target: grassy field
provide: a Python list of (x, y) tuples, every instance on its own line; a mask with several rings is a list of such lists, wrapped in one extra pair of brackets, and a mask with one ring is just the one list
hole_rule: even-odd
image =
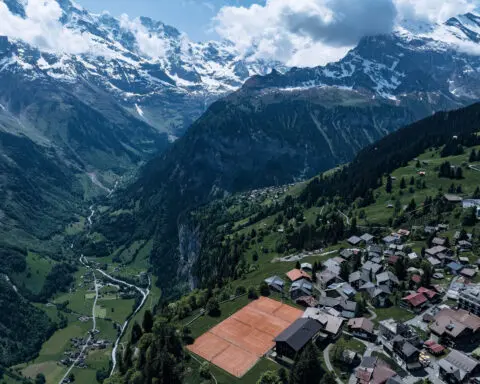
[[(365, 208), (367, 222), (385, 224), (392, 215), (393, 209), (386, 207), (390, 204), (395, 205), (395, 200), (399, 200), (402, 207), (406, 205), (414, 198), (418, 206), (424, 201), (427, 196), (435, 197), (439, 192), (446, 193), (453, 182), (456, 186), (461, 185), (462, 191), (461, 196), (471, 196), (480, 184), (480, 172), (471, 169), (461, 164), (465, 164), (468, 160), (471, 149), (469, 149), (462, 155), (441, 158), (439, 150), (434, 150), (428, 151), (417, 158), (420, 163), (421, 167), (417, 168), (417, 160), (412, 159), (407, 165), (394, 171), (391, 175), (394, 178), (392, 194), (388, 194), (383, 186), (374, 191), (374, 195), (377, 203)], [(438, 177), (438, 166), (447, 161), (456, 166), (462, 166), (463, 174), (464, 179), (458, 180)], [(426, 189), (416, 188), (417, 181), (421, 182), (425, 181)], [(400, 184), (402, 177), (406, 182), (406, 188), (401, 191)], [(423, 171), (426, 173), (424, 177), (418, 176), (418, 171)], [(413, 176), (415, 183), (412, 187), (409, 183)], [(480, 147), (474, 148), (478, 151)]]
[(402, 308), (395, 306), (387, 308), (376, 308), (375, 311), (378, 317), (373, 321), (376, 323), (386, 319), (393, 318), (400, 322), (404, 322), (409, 320), (415, 317), (414, 314)]
[(25, 288), (32, 293), (37, 294), (42, 290), (46, 278), (55, 263), (53, 260), (41, 256), (29, 251), (26, 258), (27, 268), (21, 273), (12, 274), (11, 278), (15, 285)]

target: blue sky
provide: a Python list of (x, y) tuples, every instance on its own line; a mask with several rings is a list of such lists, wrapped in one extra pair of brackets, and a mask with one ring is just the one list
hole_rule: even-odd
[(173, 26), (184, 32), (186, 32), (192, 40), (201, 41), (218, 38), (210, 26), (212, 18), (216, 15), (221, 7), (226, 5), (243, 6), (249, 6), (255, 3), (260, 4), (264, 4), (265, 0), (77, 0), (77, 2), (90, 11), (98, 13), (104, 10), (109, 11), (113, 16), (118, 16), (124, 13), (128, 14), (131, 18), (139, 16), (147, 16)]

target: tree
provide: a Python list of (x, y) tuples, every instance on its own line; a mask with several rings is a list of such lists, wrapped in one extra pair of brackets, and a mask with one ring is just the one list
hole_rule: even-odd
[(400, 257), (395, 264), (394, 269), (395, 269), (395, 273), (397, 277), (399, 280), (403, 280), (405, 279), (407, 274), (407, 270), (404, 259), (401, 257)]
[(385, 189), (388, 194), (392, 193), (392, 179), (390, 175), (388, 175)]
[(476, 207), (473, 207), (468, 209), (463, 218), (462, 223), (465, 226), (473, 226), (476, 224), (477, 220), (477, 216)]
[(270, 296), (270, 289), (267, 283), (265, 281), (260, 284), (260, 295), (267, 297)]
[(248, 298), (253, 300), (258, 299), (258, 295), (257, 291), (255, 287), (251, 286), (248, 290)]
[(257, 384), (281, 384), (280, 378), (279, 378), (278, 374), (274, 371), (267, 371), (262, 374), (257, 382)]
[(348, 281), (349, 276), (350, 272), (348, 263), (346, 262), (342, 262), (340, 266), (340, 276), (344, 281)]
[(44, 384), (46, 383), (46, 379), (43, 373), (38, 373), (36, 376), (35, 380), (35, 384)]
[(463, 179), (463, 172), (461, 167), (457, 167), (455, 171), (455, 178), (458, 180)]
[(295, 265), (296, 270), (297, 269), (301, 269), (301, 265), (299, 261), (297, 261)]
[(144, 314), (143, 322), (142, 323), (142, 327), (145, 333), (150, 333), (152, 330), (154, 321), (152, 313), (150, 310), (146, 310)]
[(288, 374), (285, 368), (281, 367), (278, 371), (279, 381), (280, 379), (280, 384), (287, 384), (289, 383), (289, 379)]
[(128, 343), (123, 353), (123, 356), (121, 356), (121, 359), (117, 359), (118, 362), (122, 361), (123, 363), (123, 368), (125, 372), (133, 366), (133, 349), (132, 344)]
[(334, 374), (330, 372), (326, 372), (322, 377), (320, 381), (320, 384), (336, 384), (336, 380)]
[(139, 341), (143, 334), (142, 329), (138, 323), (138, 322), (135, 321), (133, 325), (131, 333), (131, 337), (130, 342), (133, 344), (135, 344)]
[(320, 363), (319, 358), (319, 352), (313, 343), (308, 343), (304, 349), (297, 358), (292, 368), (290, 378), (290, 384), (308, 384), (312, 383), (312, 378), (319, 378), (323, 374), (323, 370)]
[(417, 170), (418, 169), (421, 168), (421, 164), (419, 160), (417, 160), (416, 165)]
[(253, 262), (257, 262), (259, 258), (259, 256), (257, 252), (258, 251), (254, 251), (253, 256), (252, 254), (252, 258)]
[(404, 177), (402, 177), (400, 183), (400, 187), (401, 189), (405, 189), (406, 187), (406, 182)]
[(415, 185), (415, 180), (413, 176), (410, 178), (410, 180), (409, 184), (412, 186)]
[(472, 150), (469, 157), (469, 162), (472, 163), (476, 161), (477, 159), (477, 154), (475, 150), (476, 149), (472, 149)]
[(206, 310), (209, 315), (212, 316), (218, 316), (220, 313), (220, 308), (218, 300), (214, 297), (211, 297), (208, 301), (206, 306)]
[(426, 261), (423, 261), (421, 265), (422, 269), (423, 269), (424, 273), (422, 276), (421, 281), (422, 286), (429, 288), (431, 284), (431, 280), (432, 276), (433, 273), (432, 268), (430, 263)]
[(480, 187), (477, 186), (472, 197), (475, 199), (480, 199)]
[(75, 382), (75, 375), (72, 373), (71, 372), (68, 376), (69, 381), (71, 382)]

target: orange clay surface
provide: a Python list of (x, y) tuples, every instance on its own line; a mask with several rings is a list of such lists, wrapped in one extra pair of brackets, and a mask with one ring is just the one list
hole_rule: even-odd
[(265, 297), (260, 297), (196, 339), (194, 343), (187, 347), (190, 351), (211, 362), (236, 377), (241, 377), (256, 364), (259, 359), (274, 346), (274, 338), (289, 326), (302, 315), (302, 311), (293, 307)]

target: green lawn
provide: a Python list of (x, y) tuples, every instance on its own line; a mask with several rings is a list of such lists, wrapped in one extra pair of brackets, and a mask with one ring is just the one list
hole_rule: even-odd
[(13, 283), (19, 287), (23, 287), (35, 294), (38, 294), (42, 289), (46, 278), (55, 263), (53, 260), (41, 256), (32, 252), (28, 252), (26, 259), (27, 266), (26, 270), (21, 273), (16, 273), (11, 276)]
[(375, 311), (378, 317), (374, 321), (376, 324), (380, 321), (392, 318), (398, 321), (403, 322), (407, 321), (415, 317), (416, 315), (404, 309), (397, 306), (393, 306), (388, 308), (376, 308)]

